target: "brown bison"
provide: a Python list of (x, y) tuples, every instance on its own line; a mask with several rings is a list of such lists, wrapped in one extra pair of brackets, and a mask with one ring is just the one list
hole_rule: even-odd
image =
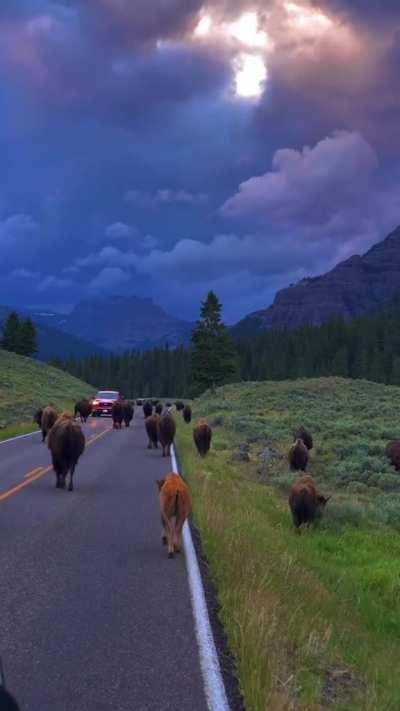
[(156, 414), (161, 415), (163, 411), (163, 404), (160, 402), (158, 402), (155, 407), (155, 412)]
[(151, 403), (152, 402), (146, 401), (143, 405), (143, 410), (144, 416), (145, 418), (150, 417), (153, 413), (153, 407)]
[(201, 457), (205, 457), (207, 454), (210, 448), (212, 437), (212, 429), (205, 420), (200, 420), (193, 430), (193, 438), (198, 452)]
[(163, 543), (168, 545), (168, 557), (173, 558), (175, 552), (179, 553), (181, 549), (181, 539), (183, 526), (191, 510), (191, 500), (189, 490), (187, 486), (180, 476), (175, 473), (170, 473), (164, 478), (157, 481), (159, 491), (160, 505), (161, 521), (163, 528), (162, 539)]
[(115, 401), (112, 406), (111, 411), (111, 415), (113, 422), (113, 429), (121, 429), (124, 416), (123, 405), (120, 401)]
[(400, 440), (395, 440), (388, 443), (385, 450), (387, 458), (388, 458), (392, 466), (398, 471), (400, 471)]
[(296, 439), (301, 439), (309, 451), (313, 448), (313, 439), (311, 434), (302, 426), (297, 429), (297, 430), (294, 434), (294, 441), (298, 440)]
[(288, 499), (294, 525), (297, 529), (304, 524), (309, 525), (314, 520), (316, 516), (325, 506), (330, 497), (326, 497), (321, 494), (317, 493), (314, 481), (312, 477), (308, 475), (304, 475), (297, 480), (292, 486), (290, 490)]
[(85, 447), (85, 438), (80, 425), (74, 421), (72, 415), (64, 414), (59, 417), (51, 429), (48, 436), (48, 447), (51, 453), (53, 468), (56, 475), (56, 488), (66, 489), (66, 478), (69, 471), (70, 476), (68, 490), (73, 492), (73, 477), (76, 465)]
[(35, 422), (38, 426), (40, 430), (41, 428), (41, 422), (42, 418), (43, 408), (39, 408), (34, 414), (33, 418), (33, 422)]
[(151, 448), (158, 449), (158, 429), (159, 415), (155, 414), (145, 419), (145, 426), (148, 438), (149, 439), (148, 444), (148, 449), (153, 449)]
[(192, 411), (190, 406), (186, 404), (182, 412), (183, 418), (185, 422), (189, 424), (191, 422), (192, 416)]
[(158, 438), (162, 447), (162, 457), (170, 456), (171, 450), (171, 446), (173, 442), (176, 430), (175, 420), (169, 412), (160, 417), (158, 424)]
[(41, 420), (42, 441), (44, 442), (48, 433), (58, 418), (58, 414), (54, 407), (48, 406), (43, 409)]
[(309, 457), (307, 448), (302, 439), (298, 438), (291, 447), (288, 454), (288, 458), (291, 471), (295, 471), (300, 470), (305, 471), (307, 466)]
[(183, 402), (181, 401), (176, 401), (175, 404), (176, 410), (179, 412), (183, 410), (185, 406)]
[(134, 415), (134, 408), (132, 403), (128, 401), (124, 401), (122, 405), (123, 411), (123, 419), (126, 427), (129, 427)]
[(79, 413), (81, 423), (84, 422), (85, 424), (92, 411), (92, 406), (90, 402), (86, 399), (82, 399), (76, 403), (74, 410), (74, 414), (75, 418)]

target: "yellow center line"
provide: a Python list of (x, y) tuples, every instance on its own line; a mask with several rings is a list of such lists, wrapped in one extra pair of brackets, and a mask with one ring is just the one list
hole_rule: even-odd
[(43, 469), (43, 467), (41, 466), (29, 472), (24, 476), (25, 479), (29, 478), (32, 476), (33, 476)]
[[(4, 501), (25, 488), (35, 481), (42, 477), (53, 469), (52, 465), (45, 468), (41, 467), (35, 469), (30, 472), (24, 476), (25, 480), (19, 484), (7, 490), (7, 491), (0, 495), (0, 502)], [(92, 443), (112, 430), (112, 428), (108, 428), (92, 438), (86, 443), (86, 447)]]

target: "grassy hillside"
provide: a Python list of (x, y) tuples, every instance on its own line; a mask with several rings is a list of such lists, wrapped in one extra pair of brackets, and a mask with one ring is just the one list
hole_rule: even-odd
[[(248, 711), (336, 709), (392, 710), (400, 709), (400, 477), (387, 462), (383, 451), (388, 440), (400, 436), (400, 389), (362, 381), (330, 378), (273, 383), (250, 383), (221, 387), (214, 396), (207, 394), (194, 402), (194, 418), (205, 416), (214, 429), (213, 450), (204, 461), (197, 456), (192, 443), (192, 429), (179, 420), (178, 450), (193, 492), (195, 516), (220, 597), (221, 614), (238, 661), (239, 676)], [(291, 431), (301, 423), (313, 433), (314, 442), (309, 469), (322, 493), (333, 494), (322, 520), (312, 530), (295, 535), (287, 504), (287, 490), (294, 477), (288, 470), (286, 455), (292, 440)], [(251, 461), (238, 462), (246, 448)]]
[(9, 428), (25, 424), (32, 429), (32, 418), (34, 411), (39, 407), (51, 403), (60, 408), (69, 408), (80, 397), (93, 395), (93, 387), (65, 373), (42, 362), (16, 355), (0, 349), (0, 437), (5, 434), (5, 428), (7, 428), (7, 435), (11, 434)]

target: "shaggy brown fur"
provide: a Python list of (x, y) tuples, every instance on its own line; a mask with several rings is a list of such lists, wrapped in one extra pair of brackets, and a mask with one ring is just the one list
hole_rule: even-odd
[(305, 471), (307, 466), (309, 457), (307, 448), (302, 439), (298, 438), (294, 443), (290, 449), (288, 454), (288, 458), (291, 471), (295, 471), (300, 470)]
[(389, 442), (386, 448), (386, 455), (390, 462), (393, 467), (398, 471), (400, 471), (400, 440), (395, 440), (390, 442)]
[(186, 423), (190, 423), (192, 418), (192, 411), (190, 406), (188, 405), (186, 405), (183, 410), (182, 412), (183, 418)]
[(124, 417), (123, 404), (118, 401), (113, 403), (111, 411), (111, 415), (113, 422), (113, 429), (122, 429), (122, 422)]
[(73, 492), (73, 477), (76, 465), (85, 447), (85, 438), (80, 425), (72, 419), (72, 414), (64, 413), (57, 420), (51, 429), (48, 436), (48, 446), (51, 452), (53, 468), (56, 475), (56, 487), (65, 489), (66, 485), (66, 478), (69, 471), (70, 474), (68, 490)]
[(44, 408), (42, 414), (41, 421), (42, 441), (44, 442), (49, 431), (56, 421), (58, 417), (58, 414), (54, 407), (48, 406)]
[(126, 401), (122, 403), (123, 413), (123, 419), (126, 427), (129, 427), (134, 415), (134, 408), (132, 403), (128, 401)]
[(294, 434), (294, 441), (298, 439), (301, 439), (309, 451), (313, 448), (313, 439), (311, 434), (302, 426), (298, 428), (298, 429)]
[(304, 475), (297, 480), (290, 489), (288, 500), (292, 515), (294, 525), (297, 529), (304, 524), (309, 525), (315, 518), (319, 510), (323, 509), (330, 497), (326, 497), (317, 493), (314, 480), (310, 475)]
[(82, 399), (76, 403), (74, 410), (75, 418), (77, 414), (79, 414), (81, 423), (86, 422), (92, 411), (92, 406), (90, 402), (86, 399)]
[(171, 450), (171, 446), (173, 442), (175, 436), (176, 428), (175, 422), (173, 417), (170, 413), (166, 413), (159, 419), (158, 426), (158, 438), (162, 447), (162, 457), (170, 456)]
[(183, 525), (191, 510), (191, 499), (189, 490), (187, 486), (180, 476), (174, 473), (170, 473), (163, 479), (157, 481), (157, 485), (159, 490), (161, 521), (163, 527), (162, 536), (163, 543), (168, 545), (168, 557), (173, 558), (174, 552), (180, 552), (182, 531)]
[(152, 402), (145, 402), (143, 405), (143, 410), (144, 416), (145, 418), (150, 417), (153, 413), (153, 407), (151, 403)]
[(193, 438), (198, 452), (201, 457), (205, 457), (207, 454), (210, 448), (212, 437), (212, 429), (205, 420), (200, 420), (194, 428), (193, 433)]
[(159, 415), (154, 414), (145, 419), (145, 426), (149, 441), (147, 449), (158, 448), (158, 429)]

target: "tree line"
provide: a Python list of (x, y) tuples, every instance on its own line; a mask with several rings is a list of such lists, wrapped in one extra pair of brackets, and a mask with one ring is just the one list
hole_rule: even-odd
[(82, 360), (71, 358), (54, 364), (92, 384), (95, 388), (110, 387), (121, 390), (127, 397), (165, 396), (188, 397), (198, 394), (208, 388), (228, 382), (239, 381), (281, 380), (312, 377), (335, 376), (366, 379), (387, 384), (400, 385), (400, 301), (396, 300), (385, 310), (346, 321), (341, 318), (334, 318), (320, 326), (307, 325), (295, 330), (272, 330), (251, 337), (247, 336), (235, 341), (231, 338), (220, 317), (221, 306), (213, 292), (202, 305), (199, 320), (193, 333), (190, 348), (157, 348), (147, 352), (105, 356), (96, 355)]
[(8, 316), (3, 327), (2, 337), (0, 342), (3, 349), (25, 356), (32, 356), (36, 354), (38, 349), (36, 329), (30, 317), (22, 319), (18, 316), (17, 312), (13, 311)]

